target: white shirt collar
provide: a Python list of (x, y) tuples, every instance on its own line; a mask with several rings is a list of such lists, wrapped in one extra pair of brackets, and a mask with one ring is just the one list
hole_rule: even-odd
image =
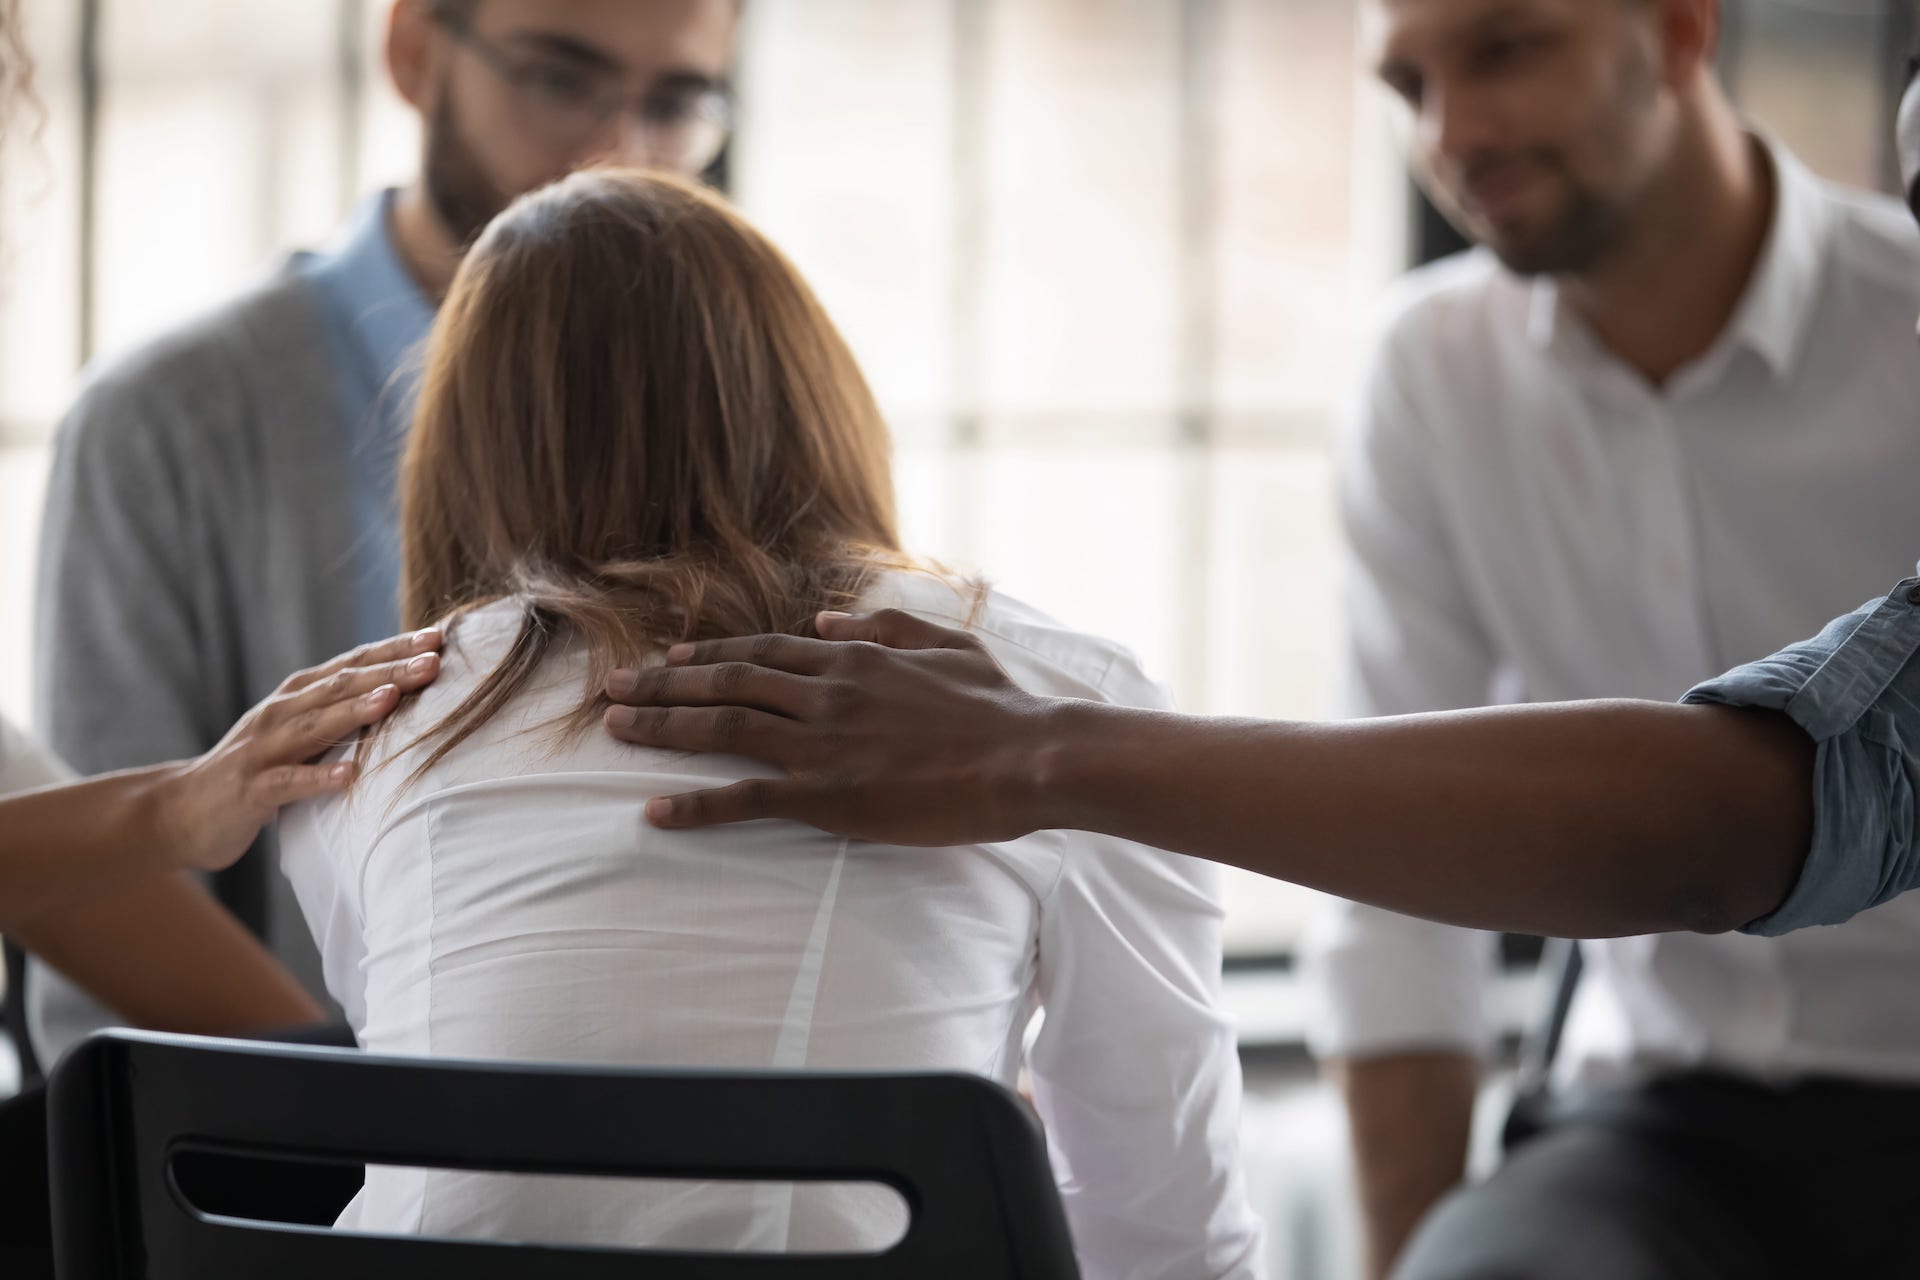
[[(1747, 288), (1727, 328), (1705, 359), (1712, 359), (1731, 344), (1749, 348), (1761, 356), (1776, 377), (1789, 377), (1803, 348), (1821, 278), (1830, 224), (1819, 181), (1791, 152), (1765, 134), (1754, 134), (1776, 175), (1774, 214), (1763, 248)], [(1527, 327), (1529, 340), (1542, 351), (1555, 347), (1566, 326), (1558, 286), (1552, 277), (1543, 275), (1531, 281)]]

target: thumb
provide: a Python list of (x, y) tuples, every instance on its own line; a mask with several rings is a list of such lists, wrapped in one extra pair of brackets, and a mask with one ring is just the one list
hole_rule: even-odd
[(941, 649), (971, 649), (977, 647), (976, 639), (968, 632), (940, 626), (901, 610), (886, 609), (869, 614), (855, 615), (833, 612), (823, 612), (816, 616), (816, 629), (822, 639), (834, 641), (862, 641), (902, 650)]

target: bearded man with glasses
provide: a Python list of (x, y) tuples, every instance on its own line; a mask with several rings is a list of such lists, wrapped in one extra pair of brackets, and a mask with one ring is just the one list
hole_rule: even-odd
[[(39, 720), (56, 752), (87, 774), (199, 755), (286, 674), (394, 631), (397, 619), (394, 471), (411, 412), (413, 364), (468, 243), (513, 198), (591, 163), (611, 162), (702, 174), (714, 167), (727, 139), (733, 110), (727, 82), (742, 6), (727, 0), (394, 0), (386, 30), (385, 61), (397, 92), (422, 120), (421, 171), (406, 186), (369, 195), (327, 250), (292, 255), (270, 279), (236, 300), (94, 370), (62, 429), (46, 508), (37, 617)], [(318, 999), (325, 1000), (314, 944), (272, 860), (257, 847), (219, 887)], [(35, 1051), (43, 1064), (107, 1016), (50, 972), (34, 970), (26, 988)]]

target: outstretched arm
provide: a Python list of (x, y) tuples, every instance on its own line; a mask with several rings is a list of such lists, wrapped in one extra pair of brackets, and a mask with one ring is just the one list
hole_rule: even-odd
[(661, 670), (615, 673), (607, 725), (616, 735), (647, 746), (740, 753), (783, 767), (791, 776), (654, 801), (648, 816), (665, 827), (787, 817), (855, 837), (922, 846), (1004, 840), (1041, 828), (1082, 828), (1233, 865), (1402, 912), (1477, 927), (1579, 937), (1734, 928), (1771, 912), (1791, 891), (1811, 841), (1814, 743), (1784, 715), (1724, 708), (1627, 702), (1550, 705), (1324, 724), (1206, 718), (1033, 697), (1016, 687), (971, 636), (892, 611), (859, 618), (822, 615), (822, 641), (769, 636), (678, 647)]
[(117, 892), (106, 891), (71, 906), (37, 915), (16, 940), (133, 1026), (192, 1034), (222, 1035), (286, 1029), (323, 1020), (323, 1011), (256, 938), (187, 875), (152, 875)]
[(277, 692), (243, 718), (214, 749), (194, 760), (131, 770), (0, 799), (0, 928), (9, 934), (29, 932), (41, 917), (89, 898), (104, 897), (174, 870), (215, 870), (236, 860), (282, 804), (346, 787), (353, 767), (310, 764), (317, 755), (393, 710), (404, 691), (423, 687), (437, 674), (439, 633), (429, 631), (372, 645), (289, 678)]

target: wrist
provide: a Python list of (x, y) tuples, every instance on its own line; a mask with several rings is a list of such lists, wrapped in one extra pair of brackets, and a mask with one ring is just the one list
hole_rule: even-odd
[(1099, 739), (1100, 712), (1107, 709), (1105, 704), (1081, 699), (1057, 698), (1043, 700), (1031, 730), (1023, 736), (1016, 802), (1023, 824), (1034, 830), (1083, 828), (1085, 799), (1081, 792), (1090, 774), (1090, 754)]
[(148, 833), (152, 852), (161, 870), (178, 870), (191, 865), (187, 836), (194, 826), (192, 814), (193, 770), (191, 763), (170, 763), (136, 771), (127, 775), (130, 784), (125, 800), (129, 825), (127, 830)]

